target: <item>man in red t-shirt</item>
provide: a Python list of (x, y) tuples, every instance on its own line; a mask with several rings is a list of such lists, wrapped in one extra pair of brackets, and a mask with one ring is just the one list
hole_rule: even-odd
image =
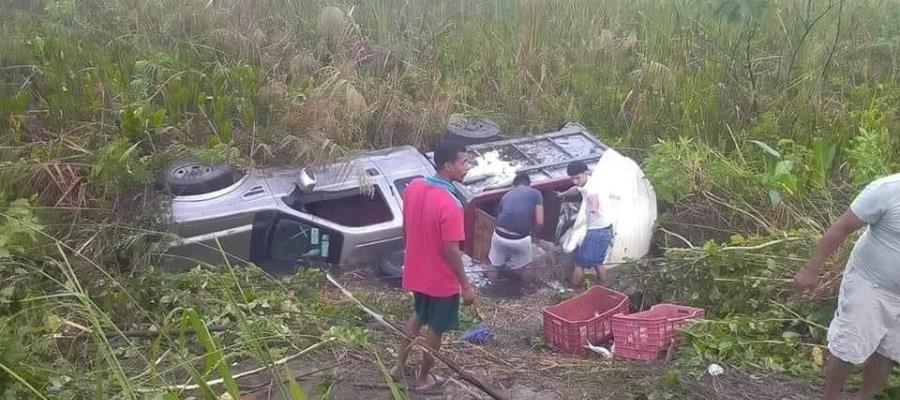
[[(403, 205), (405, 253), (402, 283), (404, 289), (414, 293), (414, 313), (405, 323), (404, 332), (411, 340), (418, 336), (423, 325), (427, 327), (426, 344), (434, 351), (439, 351), (443, 333), (457, 328), (460, 292), (465, 304), (474, 303), (476, 295), (465, 274), (459, 245), (464, 239), (464, 223), (462, 205), (457, 191), (452, 182), (462, 180), (468, 170), (468, 154), (464, 145), (450, 142), (441, 142), (434, 151), (434, 161), (437, 172), (435, 176), (413, 181), (404, 190)], [(438, 388), (444, 383), (443, 379), (431, 373), (434, 360), (429, 354), (424, 353), (414, 390), (424, 392)], [(403, 376), (410, 343), (404, 340), (399, 350), (397, 364), (391, 374), (398, 380)]]

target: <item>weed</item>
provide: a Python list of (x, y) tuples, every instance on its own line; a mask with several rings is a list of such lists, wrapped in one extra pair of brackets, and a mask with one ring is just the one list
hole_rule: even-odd
[(0, 259), (24, 255), (38, 240), (38, 236), (35, 231), (42, 229), (37, 218), (33, 212), (31, 202), (26, 199), (18, 199), (6, 204), (2, 203), (3, 198), (0, 198), (0, 242)]

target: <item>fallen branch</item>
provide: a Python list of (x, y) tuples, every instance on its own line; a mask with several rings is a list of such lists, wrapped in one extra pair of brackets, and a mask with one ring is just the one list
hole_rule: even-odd
[[(442, 362), (455, 372), (463, 380), (475, 386), (491, 397), (496, 400), (505, 400), (505, 397), (497, 393), (466, 371), (461, 367), (438, 352), (420, 344), (416, 344), (421, 350), (429, 354)], [(380, 323), (390, 329), (392, 333), (407, 340), (412, 341), (412, 339), (405, 335), (401, 329), (385, 320), (383, 316), (369, 308), (333, 278), (330, 273), (326, 273), (326, 277), (328, 281), (341, 291), (346, 297), (352, 301), (362, 310), (368, 314)]]
[(70, 321), (66, 319), (61, 319), (61, 322), (65, 325), (78, 330), (82, 332), (87, 333), (89, 334), (93, 332), (91, 329), (80, 324)]
[(688, 239), (681, 235), (674, 232), (672, 232), (663, 228), (659, 228), (660, 231), (664, 233), (668, 234), (680, 240), (686, 244), (690, 249), (694, 249), (696, 248)]
[[(330, 364), (330, 365), (312, 370), (301, 374), (293, 375), (293, 377), (296, 381), (306, 377), (326, 371), (339, 367), (348, 363), (350, 360), (345, 360), (340, 362)], [(269, 383), (265, 383), (261, 385), (249, 386), (245, 387), (241, 386), (241, 389), (247, 391), (255, 391), (264, 387), (268, 385), (272, 385), (274, 381)]]
[[(103, 332), (103, 335), (109, 338), (119, 337), (138, 338), (155, 338), (163, 333), (162, 331), (149, 329), (147, 330), (134, 330), (124, 331), (120, 333), (111, 331)], [(88, 334), (95, 333), (92, 329), (82, 326), (70, 321), (63, 320), (62, 323), (67, 326)], [(208, 332), (225, 332), (229, 330), (229, 327), (221, 326), (212, 326), (208, 327)], [(59, 334), (54, 335), (54, 338), (59, 339), (74, 339), (80, 337), (81, 333), (73, 335)], [(178, 332), (188, 335), (192, 335), (197, 333), (192, 329), (183, 329)]]
[(790, 237), (783, 239), (770, 241), (768, 242), (753, 246), (740, 246), (724, 247), (719, 250), (723, 251), (739, 251), (760, 250), (773, 245), (789, 242), (792, 242), (802, 240), (802, 237)]
[[(275, 361), (269, 365), (246, 371), (233, 375), (233, 379), (235, 380), (262, 372), (274, 367), (282, 365), (303, 355), (335, 340), (334, 338), (329, 338), (306, 348), (298, 353), (292, 355)], [(161, 389), (176, 390), (196, 390), (202, 387), (198, 384), (190, 384), (188, 385), (177, 385), (159, 388), (149, 389), (138, 389), (138, 391), (145, 392), (155, 392)], [(204, 383), (208, 386), (218, 385), (224, 383), (223, 377), (218, 379), (211, 380)]]
[(475, 392), (467, 385), (459, 381), (454, 378), (450, 377), (448, 381), (457, 385), (465, 391), (475, 399), (479, 400), (482, 398), (479, 394)]
[(495, 363), (502, 364), (510, 368), (518, 369), (518, 367), (508, 362), (489, 352), (483, 348), (475, 345), (468, 342), (462, 342), (467, 346), (465, 347), (473, 348), (480, 351), (486, 355), (489, 359)]

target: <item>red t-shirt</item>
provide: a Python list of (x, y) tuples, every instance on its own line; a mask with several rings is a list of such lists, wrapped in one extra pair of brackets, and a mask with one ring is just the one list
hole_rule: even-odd
[(406, 187), (403, 198), (403, 213), (405, 228), (405, 253), (402, 283), (404, 289), (436, 297), (445, 297), (459, 294), (461, 290), (460, 284), (444, 256), (444, 242), (460, 242), (464, 240), (464, 226), (463, 211), (460, 203), (446, 188), (428, 183), (423, 179), (416, 179)]

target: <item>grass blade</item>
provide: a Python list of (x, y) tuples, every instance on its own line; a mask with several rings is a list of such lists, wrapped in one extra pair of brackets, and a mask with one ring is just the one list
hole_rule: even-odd
[(196, 334), (198, 339), (208, 353), (205, 359), (205, 364), (207, 372), (214, 368), (217, 369), (223, 380), (223, 384), (228, 392), (234, 400), (240, 400), (240, 391), (231, 373), (230, 369), (221, 349), (217, 345), (215, 340), (207, 329), (206, 325), (200, 318), (196, 311), (191, 310), (187, 312), (188, 319)]
[(0, 370), (2, 370), (8, 374), (27, 388), (38, 398), (42, 400), (46, 400), (48, 399), (44, 396), (24, 379), (6, 366), (0, 362)]
[[(188, 368), (192, 378), (196, 383), (200, 392), (200, 397), (204, 399), (216, 399), (217, 397), (205, 379), (205, 377), (193, 368)], [(195, 311), (188, 311), (182, 317), (182, 326), (186, 328), (193, 325), (195, 320), (199, 320), (199, 317), (197, 316)], [(208, 358), (205, 360), (208, 366), (209, 361)], [(205, 373), (209, 372), (208, 367)], [(202, 322), (199, 324), (203, 325)]]
[(293, 375), (286, 367), (285, 372), (288, 384), (289, 395), (291, 400), (309, 400), (302, 388), (298, 383)]
[(381, 360), (377, 353), (375, 353), (375, 358), (376, 364), (378, 368), (385, 380), (388, 386), (392, 396), (393, 400), (404, 400), (408, 399), (408, 398), (405, 392), (394, 380), (390, 375), (390, 372)]

